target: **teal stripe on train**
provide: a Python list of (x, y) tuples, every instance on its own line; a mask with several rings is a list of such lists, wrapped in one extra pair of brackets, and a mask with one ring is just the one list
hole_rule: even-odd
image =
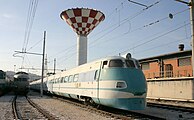
[(127, 84), (127, 89), (119, 89), (117, 90), (124, 91), (128, 91), (138, 96), (143, 94), (146, 93), (147, 89), (146, 81), (143, 73), (141, 69), (131, 68), (110, 68), (108, 69), (102, 69), (101, 71), (100, 80), (124, 80)]

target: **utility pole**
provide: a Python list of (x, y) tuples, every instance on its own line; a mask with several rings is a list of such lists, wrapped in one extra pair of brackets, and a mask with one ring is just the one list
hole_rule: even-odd
[(56, 65), (56, 57), (54, 60), (54, 73), (55, 75)]
[(190, 0), (190, 2), (186, 2), (182, 0), (174, 0), (182, 3), (183, 3), (189, 6), (190, 8), (190, 15), (191, 29), (191, 33), (192, 39), (191, 37), (192, 49), (192, 73), (194, 78), (194, 0)]
[(41, 98), (43, 95), (43, 86), (44, 72), (44, 66), (45, 52), (45, 43), (46, 35), (46, 31), (44, 31), (44, 37), (43, 44), (43, 48), (42, 61), (42, 74), (40, 87), (40, 91), (41, 95), (40, 94)]
[(194, 0), (190, 0), (190, 6), (189, 4), (190, 8), (190, 14), (191, 28), (192, 42), (192, 65), (193, 77), (194, 75), (194, 19), (193, 21), (194, 17), (194, 3), (193, 5), (194, 1)]

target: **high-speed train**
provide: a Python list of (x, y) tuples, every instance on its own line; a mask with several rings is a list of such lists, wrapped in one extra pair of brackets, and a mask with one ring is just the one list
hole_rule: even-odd
[[(112, 56), (89, 63), (84, 64), (70, 70), (64, 71), (58, 74), (44, 78), (43, 81), (43, 88), (44, 92), (49, 92), (49, 93), (67, 97), (76, 99), (90, 103), (95, 104), (107, 106), (120, 109), (129, 110), (140, 110), (145, 109), (146, 105), (147, 84), (143, 73), (141, 69), (137, 60), (129, 57), (125, 58), (120, 56)], [(30, 83), (30, 89), (40, 90), (41, 79)]]
[(24, 72), (17, 72), (17, 74), (16, 72), (14, 76), (13, 87), (13, 91), (17, 94), (25, 95), (26, 94), (29, 92), (29, 80), (30, 78), (28, 73)]
[(8, 91), (8, 90), (10, 86), (9, 87), (9, 82), (7, 78), (6, 80), (6, 72), (5, 72), (2, 70), (0, 70), (0, 95), (1, 95)]

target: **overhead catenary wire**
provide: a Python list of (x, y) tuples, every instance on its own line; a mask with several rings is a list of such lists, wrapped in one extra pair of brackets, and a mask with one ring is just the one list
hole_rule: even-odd
[[(91, 45), (95, 43), (104, 37), (107, 36), (107, 35), (115, 30), (125, 23), (131, 20), (132, 20), (143, 13), (144, 11), (149, 9), (150, 8), (158, 4), (158, 2), (159, 4), (161, 0), (159, 1), (158, 1), (150, 5), (146, 8), (145, 8), (140, 11), (139, 11), (133, 15), (126, 18), (120, 21), (120, 22), (119, 26), (118, 23), (115, 24), (106, 29), (103, 30), (105, 33), (98, 38), (89, 43)], [(108, 29), (113, 28), (110, 30)], [(110, 31), (107, 31), (108, 30)]]
[(38, 0), (31, 0), (30, 4), (29, 5), (27, 18), (25, 30), (24, 41), (22, 49), (22, 52), (26, 52), (27, 46), (28, 44), (31, 31), (35, 16), (38, 4)]
[(166, 32), (158, 36), (144, 42), (134, 46), (134, 47), (121, 51), (120, 53), (126, 53), (128, 51), (141, 46), (146, 44), (152, 41), (156, 40), (161, 37), (165, 36), (169, 34), (182, 28), (186, 26), (184, 25), (188, 25), (191, 23), (187, 23), (185, 24), (180, 26), (172, 30)]
[(24, 38), (24, 40), (22, 48), (22, 52), (24, 53), (23, 55), (22, 64), (21, 62), (21, 67), (23, 67), (25, 59), (26, 53), (25, 55), (28, 44), (30, 36), (30, 35), (32, 28), (33, 23), (35, 16), (38, 4), (38, 0), (31, 0), (29, 4), (28, 11), (27, 19), (26, 24)]
[(35, 46), (39, 45), (39, 43), (43, 41), (42, 39), (40, 40), (30, 47), (29, 48), (27, 51), (29, 51), (35, 47)]
[(190, 37), (186, 36), (185, 38), (180, 39), (168, 42), (164, 44), (159, 44), (161, 45), (156, 46), (146, 49), (139, 51), (137, 51), (133, 54), (137, 54), (144, 53), (151, 50), (156, 49), (160, 47), (169, 46), (167, 45), (173, 44), (177, 42), (187, 41), (185, 40), (189, 41), (187, 40), (191, 38), (191, 35)]
[[(118, 38), (122, 38), (120, 37), (123, 36), (137, 31), (142, 30), (148, 27), (150, 27), (154, 25), (164, 21), (165, 20), (169, 19), (168, 15), (167, 17), (164, 17), (154, 21), (155, 22), (151, 22), (140, 27), (133, 29), (129, 31), (129, 29), (127, 32), (114, 36), (109, 39), (106, 40), (106, 42), (106, 43), (111, 40)], [(190, 9), (186, 9), (182, 10), (172, 14), (174, 16), (178, 15), (185, 12), (189, 10)], [(98, 44), (93, 44), (95, 45), (90, 45), (90, 49), (91, 48), (97, 45)], [(100, 42), (104, 44), (105, 42)], [(185, 21), (184, 24), (186, 24)]]

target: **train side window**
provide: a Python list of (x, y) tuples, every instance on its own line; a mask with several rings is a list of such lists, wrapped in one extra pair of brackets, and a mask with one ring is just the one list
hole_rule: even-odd
[(68, 82), (68, 76), (65, 76), (64, 81), (64, 83)]
[(75, 82), (79, 81), (78, 80), (79, 75), (77, 74), (75, 74), (73, 80)]
[(65, 77), (62, 77), (62, 83), (65, 83)]
[(58, 83), (62, 82), (61, 81), (61, 78), (58, 78)]
[(110, 60), (109, 65), (109, 67), (123, 67), (123, 61), (119, 59), (114, 59), (116, 60)]
[(69, 82), (72, 82), (73, 80), (73, 75), (70, 75), (69, 78)]
[(63, 79), (65, 77), (60, 78), (60, 83), (63, 83)]
[(103, 61), (103, 65), (102, 67), (103, 69), (106, 65), (107, 67), (108, 61)]

